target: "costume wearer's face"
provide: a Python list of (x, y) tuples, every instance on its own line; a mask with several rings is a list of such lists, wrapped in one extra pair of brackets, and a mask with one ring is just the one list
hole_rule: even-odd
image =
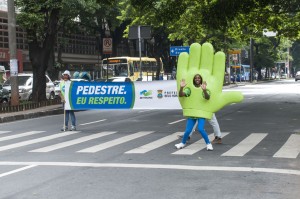
[(194, 84), (196, 87), (201, 85), (202, 81), (202, 79), (200, 75), (198, 74), (194, 76)]

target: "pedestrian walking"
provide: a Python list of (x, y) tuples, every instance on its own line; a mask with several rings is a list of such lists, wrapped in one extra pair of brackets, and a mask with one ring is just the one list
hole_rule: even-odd
[[(208, 121), (211, 126), (212, 126), (214, 135), (215, 136), (214, 140), (211, 141), (212, 144), (222, 144), (221, 132), (218, 121), (214, 112), (213, 115), (211, 119), (209, 120)], [(192, 131), (187, 140), (189, 141), (190, 140), (192, 135), (196, 129), (198, 123), (196, 121), (196, 123), (193, 128)], [(179, 135), (178, 138), (182, 139), (183, 135)]]
[(62, 76), (62, 80), (61, 80), (59, 85), (60, 89), (60, 94), (61, 100), (63, 104), (64, 112), (64, 121), (63, 128), (60, 130), (65, 131), (69, 130), (68, 129), (69, 115), (71, 118), (71, 131), (76, 130), (76, 119), (75, 115), (74, 110), (65, 110), (65, 86), (66, 82), (69, 82), (71, 77), (70, 73), (71, 72), (67, 70), (63, 72)]
[[(209, 140), (206, 132), (204, 128), (205, 122), (205, 118), (188, 117), (186, 127), (181, 143), (175, 145), (176, 149), (181, 149), (185, 147), (188, 138), (196, 122), (198, 122), (198, 129), (200, 133), (205, 141), (207, 147), (206, 147), (208, 151), (212, 151), (213, 149), (212, 145)], [(203, 79), (200, 74), (196, 74), (193, 79), (193, 83), (196, 88), (199, 88), (199, 92), (202, 92), (203, 96), (206, 100), (210, 100), (210, 96), (206, 88), (206, 83)], [(184, 79), (182, 79), (180, 83), (179, 97), (190, 97), (192, 94), (190, 88), (186, 87), (186, 83)]]

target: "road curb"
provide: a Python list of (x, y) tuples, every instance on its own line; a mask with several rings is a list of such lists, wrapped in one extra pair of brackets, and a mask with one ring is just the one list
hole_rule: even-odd
[(48, 110), (44, 110), (36, 112), (26, 113), (22, 114), (18, 114), (10, 116), (0, 117), (0, 123), (12, 122), (13, 121), (26, 119), (30, 119), (44, 116), (53, 115), (63, 114), (63, 109), (61, 108), (56, 108), (58, 109)]

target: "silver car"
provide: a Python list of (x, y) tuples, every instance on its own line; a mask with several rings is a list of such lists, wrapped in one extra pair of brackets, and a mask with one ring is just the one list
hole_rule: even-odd
[(300, 80), (300, 71), (298, 71), (295, 76), (295, 81), (296, 81)]
[[(18, 76), (19, 92), (20, 100), (32, 100), (32, 96), (33, 78), (33, 74), (28, 73), (19, 73)], [(46, 95), (47, 99), (54, 99), (55, 97), (55, 87), (53, 83), (50, 78), (46, 75)], [(4, 81), (3, 88), (7, 89), (11, 94), (11, 83), (9, 78), (5, 83)]]

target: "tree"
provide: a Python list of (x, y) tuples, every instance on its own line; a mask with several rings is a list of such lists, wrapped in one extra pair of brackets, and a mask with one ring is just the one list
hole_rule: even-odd
[(40, 101), (46, 100), (46, 94), (45, 90), (46, 86), (46, 82), (45, 73), (49, 66), (49, 60), (53, 60), (54, 46), (56, 45), (57, 33), (64, 28), (66, 32), (70, 31), (70, 28), (78, 25), (82, 28), (83, 23), (88, 30), (87, 24), (96, 24), (97, 20), (96, 11), (108, 5), (112, 5), (115, 1), (103, 0), (26, 0), (14, 0), (19, 11), (17, 18), (17, 23), (26, 30), (29, 49), (29, 56), (33, 70), (33, 101), (39, 102)]

